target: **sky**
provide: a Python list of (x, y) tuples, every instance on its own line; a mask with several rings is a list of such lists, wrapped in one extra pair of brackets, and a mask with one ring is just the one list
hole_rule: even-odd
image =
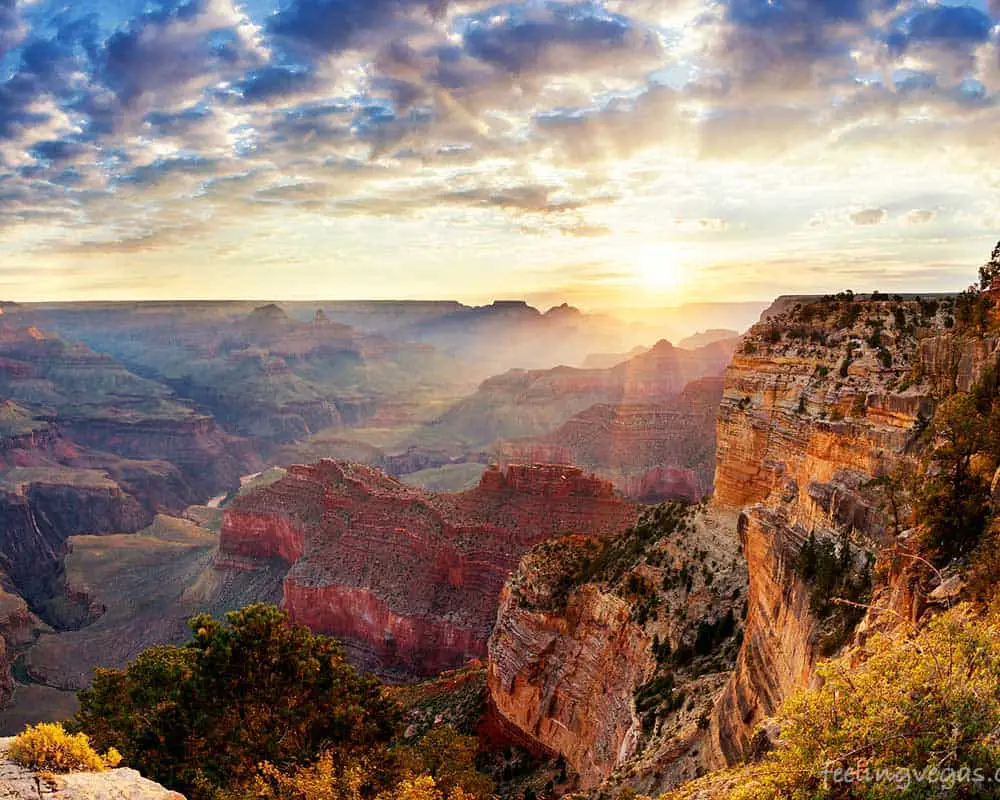
[(176, 298), (361, 299), (456, 299), (472, 303), (521, 297), (542, 306), (567, 301), (587, 309), (645, 307), (698, 301), (765, 300), (782, 293), (840, 291), (950, 291), (968, 284), (1000, 235), (1000, 0), (921, 2), (886, 0), (529, 0), (501, 3), (473, 0), (0, 0), (0, 297), (11, 300)]

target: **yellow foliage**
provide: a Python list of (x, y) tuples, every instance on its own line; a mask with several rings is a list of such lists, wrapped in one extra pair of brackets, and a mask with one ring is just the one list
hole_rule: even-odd
[(433, 777), (427, 775), (423, 775), (410, 779), (403, 779), (392, 792), (383, 793), (378, 796), (376, 800), (443, 800), (442, 794)]
[(787, 701), (781, 712), (782, 745), (730, 796), (730, 800), (807, 799), (863, 797), (875, 800), (905, 796), (909, 798), (937, 797), (958, 787), (975, 795), (984, 780), (992, 779), (1000, 754), (1000, 627), (994, 621), (975, 618), (964, 605), (939, 616), (914, 636), (875, 636), (866, 646), (866, 661), (854, 669), (844, 660), (827, 662), (818, 668), (821, 688), (798, 693)]
[(300, 768), (289, 774), (268, 763), (263, 764), (255, 781), (255, 793), (257, 797), (281, 800), (360, 800), (362, 787), (367, 777), (364, 767), (355, 761), (339, 765), (335, 761), (333, 754), (327, 752), (314, 765)]
[(118, 766), (122, 759), (121, 753), (111, 747), (102, 757), (92, 746), (84, 733), (68, 734), (60, 724), (42, 723), (27, 728), (15, 738), (9, 749), (8, 755), (15, 762), (28, 768), (50, 772), (101, 771)]

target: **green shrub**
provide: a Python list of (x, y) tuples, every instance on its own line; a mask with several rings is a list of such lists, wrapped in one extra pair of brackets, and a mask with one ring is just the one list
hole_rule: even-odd
[(376, 678), (360, 675), (346, 662), (339, 643), (290, 623), (283, 611), (270, 606), (255, 605), (227, 614), (228, 626), (203, 614), (190, 621), (194, 637), (185, 647), (159, 646), (145, 651), (123, 670), (99, 670), (90, 688), (80, 693), (81, 709), (73, 724), (101, 748), (115, 747), (142, 773), (197, 800), (214, 797), (216, 791), (247, 783), (264, 761), (289, 767), (313, 761), (322, 750), (347, 745), (356, 750), (387, 744), (398, 731), (402, 711)]

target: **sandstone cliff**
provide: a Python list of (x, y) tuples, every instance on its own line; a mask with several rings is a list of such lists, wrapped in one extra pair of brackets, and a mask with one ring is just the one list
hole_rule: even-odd
[[(705, 693), (712, 710), (689, 732), (667, 712), (654, 723), (654, 735), (644, 740), (636, 727), (645, 695), (629, 693), (657, 676), (651, 628), (634, 624), (637, 604), (595, 581), (555, 581), (566, 599), (554, 609), (518, 594), (518, 584), (546, 583), (547, 568), (531, 553), (504, 594), (490, 651), (489, 682), (494, 712), (549, 750), (562, 753), (581, 776), (583, 787), (624, 781), (645, 790), (671, 786), (701, 770), (729, 765), (741, 759), (758, 724), (775, 712), (790, 692), (809, 683), (817, 660), (851, 643), (853, 633), (877, 623), (873, 617), (859, 626), (873, 591), (878, 605), (903, 619), (915, 618), (927, 602), (898, 561), (874, 561), (897, 534), (877, 480), (918, 459), (921, 437), (940, 399), (952, 391), (969, 389), (997, 358), (996, 339), (953, 332), (954, 301), (859, 300), (845, 296), (817, 301), (786, 301), (748, 334), (727, 370), (717, 428), (715, 492), (707, 519), (727, 519), (719, 531), (720, 546), (741, 550), (749, 576), (742, 641), (732, 674), (719, 673)], [(719, 619), (714, 604), (696, 608), (684, 606), (689, 624)], [(817, 560), (823, 561), (824, 589), (818, 591)], [(686, 676), (674, 669), (671, 690)], [(621, 678), (613, 683), (602, 676), (608, 671)]]
[(372, 467), (324, 460), (313, 466), (292, 466), (284, 479), (234, 500), (225, 510), (220, 549), (219, 569), (251, 569), (272, 558), (292, 565), (284, 581), (284, 604), (294, 620), (344, 639), (355, 662), (397, 676), (433, 674), (484, 654), (503, 582), (528, 548), (550, 537), (572, 531), (605, 536), (630, 524), (636, 518), (636, 507), (616, 497), (610, 484), (570, 467), (519, 466), (486, 471), (478, 488), (458, 494), (435, 495), (403, 484)]
[[(681, 350), (662, 340), (647, 351), (607, 369), (581, 369), (563, 366), (548, 370), (514, 370), (485, 380), (474, 394), (457, 403), (427, 426), (424, 435), (469, 448), (485, 448), (498, 440), (545, 437), (578, 414), (594, 406), (604, 408), (596, 414), (605, 417), (615, 409), (635, 407), (636, 417), (658, 411), (668, 417), (658, 421), (668, 427), (674, 414), (680, 416), (697, 404), (693, 395), (687, 405), (683, 400), (675, 409), (670, 406), (689, 384), (702, 378), (721, 375), (730, 357), (731, 344), (717, 343), (694, 350)], [(576, 434), (571, 428), (566, 434), (571, 445)], [(562, 445), (562, 435), (554, 441), (540, 444)]]
[(741, 758), (758, 723), (773, 713), (792, 690), (808, 683), (817, 659), (849, 640), (849, 630), (833, 628), (858, 622), (859, 613), (846, 621), (831, 611), (819, 615), (807, 582), (795, 564), (806, 540), (851, 543), (845, 562), (862, 569), (894, 535), (871, 480), (892, 473), (902, 462), (913, 459), (919, 435), (932, 417), (937, 400), (954, 389), (968, 389), (991, 358), (995, 360), (995, 340), (957, 336), (946, 329), (954, 309), (951, 302), (849, 300), (842, 297), (809, 304), (787, 301), (751, 331), (729, 367), (719, 418), (714, 507), (742, 513), (738, 530), (750, 570), (749, 606), (744, 643), (737, 668), (716, 708), (711, 725), (712, 761), (718, 767)]
[(580, 788), (590, 789), (607, 780), (626, 782), (649, 792), (694, 775), (703, 763), (698, 744), (714, 702), (735, 657), (744, 602), (745, 572), (730, 531), (735, 519), (670, 504), (650, 512), (635, 528), (604, 543), (578, 537), (542, 544), (529, 553), (503, 592), (497, 623), (489, 644), (488, 678), (491, 712), (546, 750), (561, 754), (579, 777)]
[(710, 493), (715, 465), (716, 418), (723, 391), (722, 376), (699, 379), (687, 385), (678, 396), (661, 403), (634, 402), (595, 405), (576, 415), (548, 435), (532, 440), (516, 440), (504, 443), (503, 456), (514, 461), (521, 460), (576, 464), (612, 481), (627, 496), (649, 503), (682, 498), (694, 503)]

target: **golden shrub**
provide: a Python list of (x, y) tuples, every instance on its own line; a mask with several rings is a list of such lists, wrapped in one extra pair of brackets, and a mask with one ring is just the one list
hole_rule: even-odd
[(102, 756), (91, 745), (87, 736), (82, 733), (68, 734), (60, 724), (40, 723), (26, 729), (13, 740), (8, 752), (9, 757), (18, 764), (31, 769), (58, 772), (92, 771), (99, 772), (119, 765), (123, 756), (112, 747)]

